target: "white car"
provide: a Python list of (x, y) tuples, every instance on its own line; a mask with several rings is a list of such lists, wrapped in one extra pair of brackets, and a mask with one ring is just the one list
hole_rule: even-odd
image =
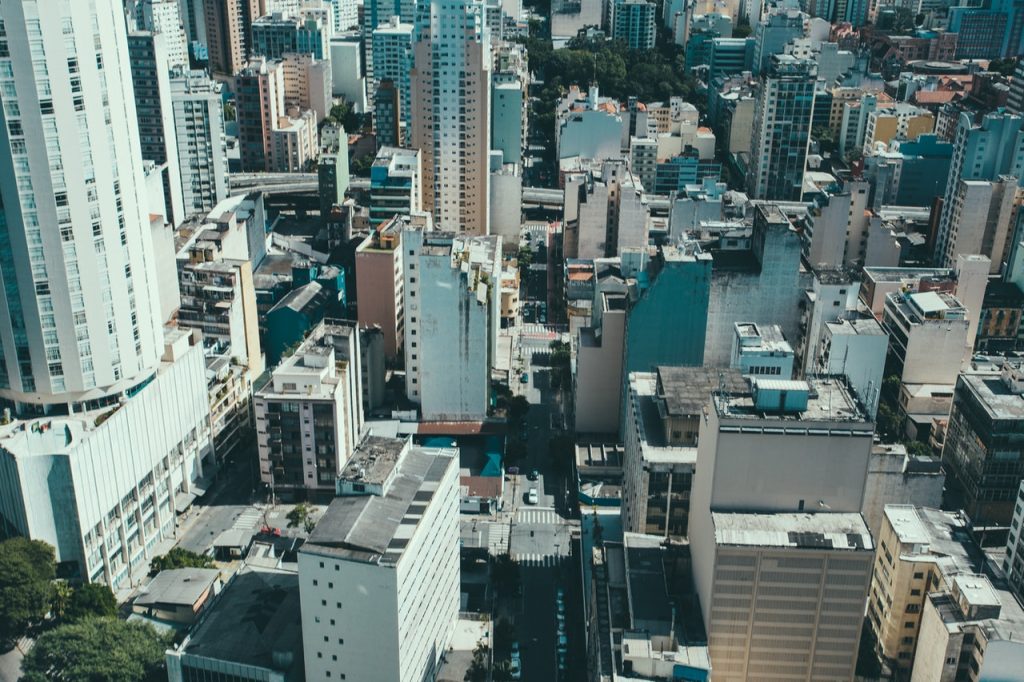
[(533, 487), (529, 489), (527, 496), (527, 503), (533, 505), (537, 505), (539, 501), (538, 493), (537, 488)]

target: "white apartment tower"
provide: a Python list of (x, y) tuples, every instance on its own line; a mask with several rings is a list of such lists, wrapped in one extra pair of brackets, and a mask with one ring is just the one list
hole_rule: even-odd
[(228, 165), (221, 93), (222, 85), (209, 78), (205, 71), (179, 69), (171, 72), (170, 91), (184, 208), (187, 215), (207, 213), (228, 196), (227, 176)]
[(0, 399), (13, 403), (21, 411), (43, 412), (76, 410), (119, 395), (149, 381), (155, 371), (163, 345), (156, 277), (122, 2), (115, 0), (57, 0), (48, 3), (6, 2), (0, 5), (0, 90), (3, 124), (0, 136), (0, 270), (4, 292), (0, 312)]
[(412, 146), (420, 149), (423, 155), (422, 183), (424, 208), (433, 213), (435, 225), (441, 230), (480, 235), (489, 233), (489, 184), (491, 60), (490, 38), (485, 22), (485, 7), (479, 0), (432, 0), (418, 7), (417, 26), (418, 37), (414, 47), (414, 65), (411, 74), (411, 108)]
[(338, 479), (337, 495), (300, 551), (298, 558), (303, 646), (306, 680), (358, 680), (362, 682), (417, 682), (435, 680), (458, 618), (460, 581), (458, 449), (431, 449), (415, 446), (408, 440), (366, 437)]
[(139, 29), (162, 34), (167, 48), (169, 67), (189, 66), (188, 45), (185, 29), (179, 9), (178, 0), (144, 0), (139, 7)]

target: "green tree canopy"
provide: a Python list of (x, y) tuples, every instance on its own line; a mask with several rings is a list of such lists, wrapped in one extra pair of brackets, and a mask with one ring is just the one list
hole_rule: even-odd
[(23, 635), (30, 626), (42, 620), (50, 609), (53, 600), (54, 588), (53, 582), (56, 572), (54, 548), (44, 542), (18, 538), (13, 538), (0, 543), (0, 641), (8, 643)]
[(175, 547), (166, 554), (162, 556), (154, 558), (151, 563), (151, 575), (155, 575), (161, 571), (182, 568), (211, 568), (215, 567), (212, 558), (206, 555), (202, 555), (179, 547)]
[(65, 615), (66, 619), (71, 623), (92, 617), (113, 617), (117, 615), (117, 602), (115, 596), (107, 585), (96, 583), (89, 583), (75, 589), (71, 596)]
[(78, 623), (63, 625), (41, 635), (23, 662), (23, 669), (28, 679), (45, 679), (51, 682), (157, 682), (166, 679), (164, 657), (168, 641), (159, 636), (153, 628), (147, 625), (129, 623), (112, 618), (92, 618)]
[(311, 533), (316, 524), (316, 520), (314, 516), (314, 509), (307, 503), (303, 502), (296, 505), (286, 516), (288, 520), (288, 527), (293, 528), (302, 526), (306, 533)]

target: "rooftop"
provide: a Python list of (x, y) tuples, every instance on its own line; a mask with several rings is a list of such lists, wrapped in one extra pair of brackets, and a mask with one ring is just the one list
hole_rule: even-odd
[(659, 366), (656, 371), (657, 377), (657, 395), (663, 402), (665, 412), (667, 416), (676, 416), (699, 415), (710, 402), (711, 394), (717, 391), (724, 391), (729, 394), (749, 392), (748, 384), (739, 371), (734, 369), (721, 369), (698, 367), (679, 367)]
[(303, 660), (298, 577), (296, 573), (243, 567), (221, 592), (214, 604), (206, 612), (206, 617), (181, 646), (184, 654), (285, 672), (287, 681), (302, 671)]
[(161, 571), (149, 584), (140, 589), (140, 594), (132, 604), (136, 606), (144, 606), (162, 604), (182, 605), (192, 607), (219, 578), (220, 570), (212, 568), (181, 568)]
[[(961, 375), (962, 385), (973, 394), (977, 401), (987, 413), (990, 419), (997, 420), (1017, 420), (1024, 419), (1024, 395), (1019, 390), (1015, 391), (1008, 382), (1004, 371), (1000, 373), (987, 372), (965, 373)], [(1020, 373), (1024, 368), (1024, 362), (1017, 366), (1018, 383), (1020, 380)]]
[[(714, 404), (722, 420), (756, 420), (776, 422), (806, 422), (806, 428), (816, 428), (808, 422), (843, 422), (845, 427), (858, 423), (858, 430), (869, 434), (874, 430), (841, 377), (821, 377), (805, 381), (791, 381), (756, 379), (745, 385), (742, 390), (736, 390), (727, 385), (723, 391), (715, 389)], [(783, 397), (797, 398), (806, 390), (806, 405), (784, 411), (759, 409), (753, 386), (767, 398), (773, 394)]]
[(716, 543), (720, 545), (762, 547), (783, 547), (807, 549), (825, 549), (869, 551), (874, 549), (871, 535), (860, 513), (768, 513), (764, 514), (748, 513), (724, 513), (712, 512)]
[(862, 317), (864, 318), (846, 319), (840, 319), (834, 322), (827, 322), (826, 327), (833, 336), (842, 335), (864, 335), (885, 336), (886, 334), (877, 320), (873, 317)]
[(651, 632), (651, 634), (668, 634), (672, 625), (673, 617), (671, 601), (668, 593), (664, 566), (663, 562), (664, 552), (662, 545), (664, 538), (656, 536), (633, 533), (625, 533), (623, 539), (625, 560), (627, 592), (629, 600), (631, 620), (635, 627), (640, 621), (649, 628), (656, 623), (663, 628), (664, 632)]
[(379, 485), (385, 483), (391, 476), (407, 444), (406, 440), (373, 436), (367, 436), (357, 446), (339, 478)]
[(401, 558), (437, 488), (449, 468), (458, 466), (458, 455), (455, 449), (428, 449), (413, 445), (402, 459), (394, 478), (384, 496), (370, 495), (335, 498), (300, 551), (333, 556), (350, 561), (374, 564), (395, 565)]

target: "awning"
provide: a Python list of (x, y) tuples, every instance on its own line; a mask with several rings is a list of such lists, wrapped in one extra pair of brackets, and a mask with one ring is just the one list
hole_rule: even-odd
[(180, 491), (176, 493), (174, 500), (174, 505), (176, 513), (182, 513), (187, 510), (198, 496), (195, 491), (187, 493)]

